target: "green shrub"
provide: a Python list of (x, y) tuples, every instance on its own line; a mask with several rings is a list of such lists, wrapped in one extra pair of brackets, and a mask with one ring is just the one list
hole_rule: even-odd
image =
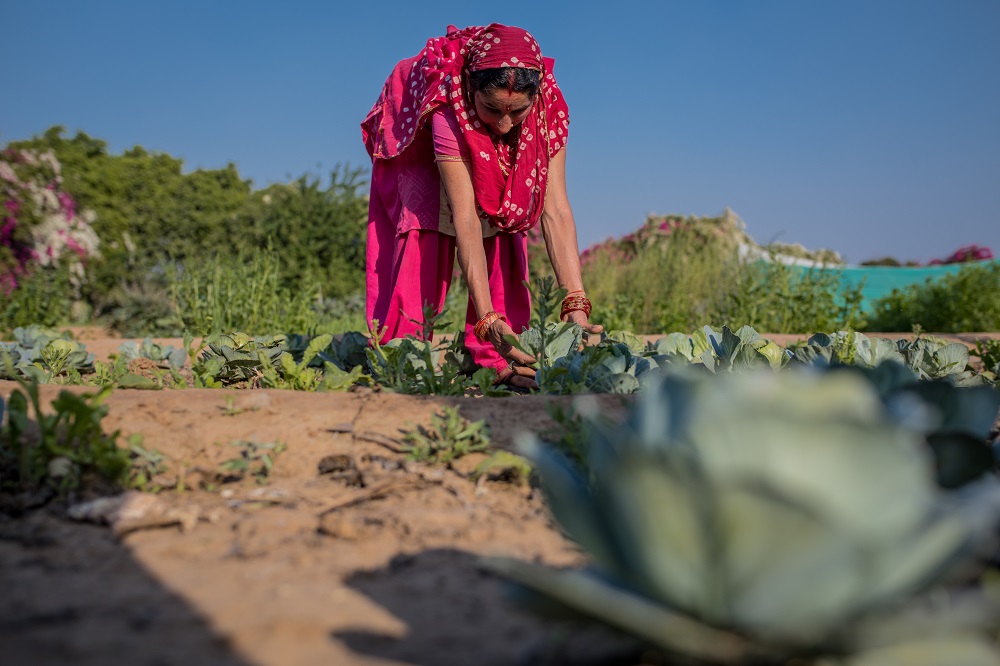
[(836, 272), (816, 270), (801, 271), (778, 262), (771, 263), (759, 262), (747, 265), (736, 279), (723, 312), (722, 320), (729, 324), (745, 322), (756, 329), (772, 333), (794, 333), (817, 332), (862, 327), (865, 322), (860, 309), (862, 299), (861, 287), (843, 288)]
[(67, 323), (70, 314), (74, 289), (70, 282), (68, 268), (63, 266), (56, 268), (39, 268), (28, 275), (19, 278), (18, 286), (5, 296), (0, 289), (0, 296), (3, 300), (3, 305), (0, 309), (0, 333), (8, 332), (18, 327), (25, 327), (35, 324), (49, 327)]
[(889, 295), (875, 302), (867, 329), (886, 332), (897, 331), (910, 332), (916, 325), (927, 331), (944, 332), (1000, 331), (1000, 261), (984, 265), (976, 264), (963, 266), (958, 272), (935, 280), (928, 279), (924, 284), (895, 290)]
[(364, 292), (365, 266), (365, 239), (368, 202), (361, 192), (365, 183), (362, 170), (339, 167), (331, 172), (329, 185), (323, 188), (317, 178), (304, 175), (292, 183), (272, 185), (265, 189), (253, 193), (238, 218), (239, 235), (243, 236), (241, 249), (272, 247), (279, 257), (283, 286), (291, 288), (311, 279), (319, 280), (324, 297), (343, 298)]

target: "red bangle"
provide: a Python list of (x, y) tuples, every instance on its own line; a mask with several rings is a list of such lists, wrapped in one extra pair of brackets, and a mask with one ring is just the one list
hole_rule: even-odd
[(503, 315), (495, 311), (491, 311), (482, 317), (476, 324), (474, 328), (474, 333), (477, 339), (483, 342), (487, 341), (489, 330), (496, 321), (501, 320), (507, 323), (507, 318)]
[(560, 315), (560, 319), (564, 320), (569, 313), (575, 311), (583, 311), (589, 320), (592, 309), (592, 305), (589, 299), (584, 296), (567, 296), (563, 301)]

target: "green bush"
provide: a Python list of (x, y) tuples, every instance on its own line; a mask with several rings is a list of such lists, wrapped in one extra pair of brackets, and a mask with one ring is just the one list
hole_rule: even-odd
[(747, 322), (754, 328), (771, 333), (796, 333), (819, 332), (862, 327), (865, 323), (860, 308), (862, 298), (861, 287), (843, 288), (835, 272), (815, 270), (798, 271), (781, 263), (759, 262), (747, 265), (738, 277), (730, 294), (722, 318), (728, 324)]
[(67, 267), (63, 266), (56, 268), (40, 268), (19, 279), (18, 287), (5, 296), (0, 289), (0, 296), (3, 300), (3, 305), (0, 309), (0, 334), (7, 333), (18, 327), (25, 327), (35, 324), (48, 327), (69, 323), (73, 291)]
[(302, 282), (314, 279), (320, 281), (323, 297), (344, 298), (364, 291), (365, 261), (365, 237), (368, 201), (360, 192), (364, 183), (362, 170), (342, 167), (331, 172), (329, 185), (324, 189), (316, 178), (303, 176), (293, 183), (273, 185), (252, 195), (239, 217), (239, 234), (244, 237), (242, 249), (272, 247), (280, 257), (283, 286), (293, 288)]
[(903, 289), (895, 289), (890, 295), (875, 302), (867, 329), (886, 332), (899, 331), (910, 332), (916, 325), (927, 331), (942, 332), (971, 332), (1000, 330), (1000, 261), (984, 265), (972, 264), (964, 266), (956, 273)]

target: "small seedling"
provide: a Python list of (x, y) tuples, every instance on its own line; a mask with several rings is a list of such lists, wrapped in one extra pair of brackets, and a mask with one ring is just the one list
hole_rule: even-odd
[(225, 406), (221, 408), (222, 412), (224, 416), (236, 416), (248, 411), (257, 411), (260, 407), (237, 407), (235, 404), (235, 397), (229, 394), (225, 399)]
[(421, 426), (404, 434), (404, 441), (409, 443), (402, 448), (411, 460), (446, 463), (470, 453), (485, 451), (489, 446), (489, 434), (485, 421), (470, 422), (460, 416), (457, 409), (453, 407), (447, 407), (433, 416), (430, 427)]
[(265, 443), (260, 443), (244, 440), (237, 440), (229, 443), (240, 449), (239, 456), (225, 461), (219, 465), (220, 475), (227, 480), (241, 480), (249, 476), (253, 477), (258, 484), (265, 484), (273, 469), (274, 462), (273, 458), (286, 450), (287, 446), (281, 442)]
[(130, 465), (128, 486), (144, 492), (156, 493), (164, 488), (152, 482), (155, 478), (169, 471), (166, 457), (158, 451), (153, 449), (147, 449), (142, 446), (144, 436), (140, 433), (135, 433), (128, 438), (130, 458)]
[(522, 485), (527, 484), (534, 469), (531, 463), (526, 459), (509, 451), (497, 450), (490, 457), (476, 466), (471, 475), (473, 482), (483, 478), (500, 481), (505, 481)]

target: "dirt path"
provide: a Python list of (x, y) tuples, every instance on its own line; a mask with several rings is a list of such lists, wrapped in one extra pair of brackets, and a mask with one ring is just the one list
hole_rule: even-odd
[[(400, 443), (400, 429), (426, 423), (443, 405), (456, 404), (466, 418), (488, 420), (497, 446), (512, 447), (515, 431), (543, 431), (553, 426), (544, 407), (552, 398), (525, 396), (491, 400), (418, 398), (386, 394), (305, 394), (277, 391), (184, 390), (147, 392), (121, 390), (110, 396), (106, 430), (143, 434), (143, 446), (163, 452), (190, 489), (204, 482), (234, 450), (229, 443), (238, 440), (286, 443), (265, 485), (248, 480), (201, 490), (128, 495), (133, 514), (105, 527), (67, 521), (49, 508), (0, 519), (0, 589), (6, 591), (0, 609), (0, 649), (4, 664), (455, 664), (620, 663), (616, 655), (636, 655), (620, 640), (538, 619), (506, 602), (505, 584), (481, 566), (480, 556), (505, 555), (562, 566), (581, 565), (582, 555), (553, 526), (538, 490), (497, 480), (474, 483), (467, 475), (483, 455), (461, 459), (454, 469), (410, 462), (390, 449)], [(320, 474), (318, 466), (324, 457), (350, 472)], [(602, 411), (621, 412), (620, 399), (602, 398)], [(43, 405), (56, 395), (60, 387), (44, 386)], [(0, 381), (0, 395), (8, 395), (15, 385)]]

